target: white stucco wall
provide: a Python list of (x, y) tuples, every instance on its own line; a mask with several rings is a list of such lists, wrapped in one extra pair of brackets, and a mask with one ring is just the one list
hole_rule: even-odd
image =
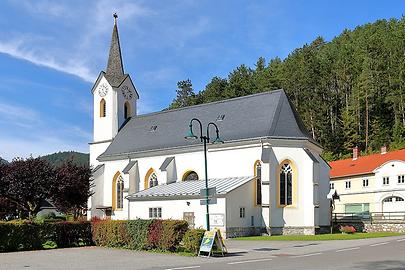
[[(162, 219), (177, 219), (182, 220), (184, 212), (194, 212), (195, 220), (195, 228), (206, 228), (206, 214), (205, 206), (200, 204), (200, 199), (180, 199), (178, 200), (165, 200), (137, 201), (130, 202), (130, 206), (131, 212), (130, 219), (135, 219), (139, 218), (144, 219), (149, 219), (149, 208), (154, 207), (162, 207)], [(225, 198), (217, 198), (217, 204), (211, 205), (209, 207), (211, 214), (221, 214), (225, 215)], [(189, 202), (189, 205), (186, 203)]]
[[(256, 188), (255, 181), (253, 180), (230, 192), (226, 197), (226, 227), (260, 227), (266, 226), (262, 216), (261, 206), (257, 206), (255, 203), (255, 194)], [(245, 217), (243, 218), (240, 217), (240, 210), (241, 206), (245, 208)], [(254, 221), (252, 226), (251, 219), (252, 215)]]

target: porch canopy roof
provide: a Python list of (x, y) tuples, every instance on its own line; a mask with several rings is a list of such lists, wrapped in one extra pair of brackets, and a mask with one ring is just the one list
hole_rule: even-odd
[[(200, 190), (205, 188), (205, 180), (195, 180), (193, 181), (184, 181), (167, 184), (160, 185), (150, 188), (141, 191), (127, 196), (126, 198), (131, 201), (139, 201), (159, 199), (174, 199), (174, 197), (200, 197)], [(220, 196), (224, 195), (256, 178), (252, 176), (244, 176), (242, 177), (214, 178), (208, 180), (208, 187), (211, 188), (216, 187), (216, 194)]]

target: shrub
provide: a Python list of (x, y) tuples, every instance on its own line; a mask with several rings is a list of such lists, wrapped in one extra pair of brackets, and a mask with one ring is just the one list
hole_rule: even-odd
[(127, 228), (127, 221), (99, 220), (101, 221), (92, 221), (92, 230), (93, 240), (95, 244), (99, 246), (114, 247), (120, 247), (124, 248), (128, 247), (130, 243), (130, 239)]
[(183, 241), (182, 239), (184, 249), (189, 252), (196, 254), (198, 253), (200, 245), (204, 235), (205, 231), (204, 229), (191, 229), (193, 230), (189, 230), (184, 234)]
[(188, 224), (186, 221), (180, 220), (165, 220), (162, 222), (163, 228), (162, 234), (161, 238), (159, 242), (159, 248), (163, 250), (174, 251), (178, 248), (179, 244), (183, 238), (185, 233), (188, 229)]
[(127, 227), (128, 235), (130, 239), (129, 243), (129, 247), (130, 249), (139, 250), (146, 249), (148, 245), (148, 238), (149, 226), (151, 225), (152, 221), (153, 220), (144, 220), (139, 219), (135, 220), (131, 220), (127, 222)]
[(354, 226), (340, 226), (340, 227), (339, 231), (343, 233), (346, 233), (351, 234), (356, 232), (356, 228), (355, 230)]
[(149, 249), (159, 249), (160, 247), (160, 241), (162, 237), (163, 231), (163, 224), (162, 220), (154, 219), (156, 220), (153, 220), (149, 227), (148, 236), (148, 243), (147, 245)]
[(91, 230), (91, 224), (88, 222), (63, 222), (43, 223), (39, 223), (27, 221), (15, 221), (11, 222), (0, 222), (0, 252), (8, 251), (29, 250), (60, 247), (73, 247), (87, 245), (92, 245)]

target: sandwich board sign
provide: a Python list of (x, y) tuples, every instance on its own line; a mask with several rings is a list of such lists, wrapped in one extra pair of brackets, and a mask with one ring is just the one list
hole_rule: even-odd
[[(217, 229), (213, 229), (215, 230), (207, 231), (205, 232), (202, 240), (201, 243), (198, 256), (204, 256), (209, 257), (214, 253), (221, 253), (223, 257), (224, 256), (224, 252), (227, 252), (223, 239), (219, 230)], [(202, 255), (205, 254), (207, 255)]]

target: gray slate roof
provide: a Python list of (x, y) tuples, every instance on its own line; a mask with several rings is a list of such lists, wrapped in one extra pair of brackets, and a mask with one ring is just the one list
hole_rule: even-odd
[(108, 62), (106, 72), (106, 74), (113, 76), (123, 76), (124, 74), (121, 52), (119, 40), (118, 30), (117, 25), (118, 24), (114, 23), (110, 47)]
[[(150, 200), (154, 199), (184, 196), (185, 197), (200, 197), (200, 190), (205, 188), (205, 180), (198, 180), (194, 181), (184, 181), (161, 185), (156, 186), (127, 196), (128, 200)], [(246, 176), (244, 177), (239, 177), (219, 178), (209, 179), (208, 184), (209, 188), (214, 187), (216, 188), (217, 194), (218, 196), (224, 195), (246, 183), (256, 178), (252, 176)]]
[[(205, 126), (211, 121), (216, 123), (220, 130), (220, 136), (225, 142), (229, 141), (259, 138), (280, 138), (312, 140), (299, 116), (283, 90), (277, 90), (241, 97), (210, 103), (159, 112), (132, 117), (125, 126), (121, 129), (105, 152), (99, 158), (100, 160), (117, 159), (127, 154), (201, 144), (199, 140), (189, 141), (184, 139), (190, 120), (195, 117), (199, 118)], [(200, 129), (194, 125), (193, 130), (197, 136)], [(224, 114), (225, 118), (221, 121), (216, 121), (217, 117)], [(151, 131), (151, 126), (157, 126), (156, 131)]]

